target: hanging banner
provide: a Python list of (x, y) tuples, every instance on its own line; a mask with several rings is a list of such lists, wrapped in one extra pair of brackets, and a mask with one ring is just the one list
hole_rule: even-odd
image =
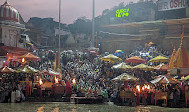
[(159, 0), (157, 3), (158, 7), (158, 11), (164, 11), (178, 9), (184, 8), (188, 7), (187, 0)]

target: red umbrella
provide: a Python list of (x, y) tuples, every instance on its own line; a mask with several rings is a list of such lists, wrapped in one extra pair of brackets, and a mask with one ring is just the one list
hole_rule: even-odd
[(168, 71), (166, 70), (170, 67), (169, 66), (165, 64), (161, 64), (159, 65), (154, 67), (154, 69), (161, 71)]
[(143, 63), (147, 62), (143, 59), (139, 57), (135, 56), (134, 56), (132, 57), (131, 57), (127, 59), (126, 58), (126, 62), (135, 63)]

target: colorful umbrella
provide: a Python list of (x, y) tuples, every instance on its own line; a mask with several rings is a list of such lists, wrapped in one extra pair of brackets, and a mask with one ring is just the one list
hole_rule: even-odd
[(164, 57), (159, 55), (159, 56), (156, 57), (150, 60), (149, 62), (168, 62), (169, 60), (169, 58)]
[(155, 43), (151, 42), (150, 41), (148, 45), (150, 45), (148, 46), (157, 45)]
[(1, 74), (2, 73), (12, 73), (16, 71), (14, 70), (13, 69), (6, 66), (0, 69)]
[(138, 69), (142, 70), (149, 71), (153, 70), (153, 67), (143, 64), (139, 64), (139, 65), (133, 67), (134, 69)]
[(114, 53), (113, 55), (117, 56), (121, 56), (122, 53)]
[(181, 80), (184, 81), (189, 80), (189, 75), (185, 77), (181, 77)]
[(163, 63), (159, 65), (154, 67), (154, 69), (158, 70), (159, 71), (167, 71), (169, 68), (169, 66)]
[(118, 62), (122, 60), (122, 59), (118, 57), (113, 55), (114, 54), (109, 54), (109, 55), (102, 57), (101, 60), (105, 61), (109, 61), (115, 63), (113, 62)]
[(98, 53), (95, 51), (90, 51), (90, 53)]
[(116, 50), (115, 53), (125, 53), (121, 50)]
[(124, 73), (118, 76), (111, 80), (114, 81), (135, 81), (139, 80), (135, 77), (126, 73)]
[(121, 62), (123, 63), (120, 63), (116, 65), (112, 66), (112, 68), (119, 69), (132, 69), (132, 67), (131, 66), (126, 64), (127, 63)]
[(127, 59), (126, 58), (126, 62), (135, 63), (143, 63), (147, 62), (143, 59), (139, 57), (135, 56), (134, 56), (132, 57), (131, 57)]

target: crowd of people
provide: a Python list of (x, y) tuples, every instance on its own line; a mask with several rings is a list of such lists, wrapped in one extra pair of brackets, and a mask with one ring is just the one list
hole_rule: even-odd
[[(138, 103), (139, 105), (142, 101), (145, 104), (154, 104), (155, 93), (161, 91), (167, 91), (170, 97), (170, 102), (172, 102), (171, 98), (172, 99), (176, 99), (174, 102), (177, 102), (183, 98), (185, 91), (188, 91), (187, 85), (173, 85), (164, 87), (160, 86), (149, 85), (151, 89), (147, 89), (140, 92), (136, 89), (138, 85), (148, 84), (155, 77), (163, 72), (154, 71), (132, 70), (122, 70), (112, 69), (112, 67), (115, 63), (100, 60), (105, 54), (98, 55), (97, 53), (90, 53), (90, 51), (86, 52), (76, 51), (77, 52), (69, 51), (65, 51), (61, 53), (62, 75), (59, 79), (59, 83), (61, 86), (65, 86), (65, 91), (62, 95), (70, 97), (74, 94), (74, 95), (82, 97), (100, 97), (108, 101), (109, 100), (117, 102), (121, 102), (121, 98), (120, 93), (122, 91), (129, 91), (134, 93), (135, 97), (129, 101)], [(45, 92), (46, 85), (30, 85), (29, 83), (19, 84), (19, 80), (30, 80), (34, 81), (35, 79), (31, 74), (27, 76), (20, 78), (16, 78), (14, 74), (6, 74), (6, 76), (2, 76), (0, 80), (0, 93), (4, 93), (0, 95), (5, 97), (1, 97), (0, 101), (11, 102), (7, 100), (11, 97), (11, 93), (16, 95), (15, 101), (19, 102), (30, 96), (38, 97), (42, 96), (46, 96), (44, 92)], [(46, 51), (42, 50), (37, 52), (38, 56), (42, 59), (39, 61), (28, 61), (27, 64), (39, 70), (44, 70), (44, 69), (48, 70), (53, 68), (54, 64), (53, 63), (56, 56), (56, 52), (52, 51)], [(129, 83), (126, 88), (124, 82), (112, 82), (112, 79), (119, 75), (123, 73), (125, 72), (140, 79), (137, 83)], [(43, 83), (50, 82), (54, 83), (54, 78), (50, 78), (53, 80), (48, 80), (49, 77), (41, 75), (42, 80), (43, 78)], [(54, 98), (54, 89), (53, 89), (55, 85), (52, 85), (51, 94)], [(124, 53), (122, 57), (125, 57)], [(165, 75), (168, 72), (164, 72)], [(32, 96), (30, 92), (32, 92)]]

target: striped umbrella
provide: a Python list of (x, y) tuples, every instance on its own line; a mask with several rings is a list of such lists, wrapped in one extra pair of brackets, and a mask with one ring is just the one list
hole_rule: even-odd
[(139, 57), (135, 56), (134, 56), (132, 57), (131, 57), (127, 59), (126, 58), (126, 62), (135, 63), (143, 63), (147, 62), (143, 59)]

